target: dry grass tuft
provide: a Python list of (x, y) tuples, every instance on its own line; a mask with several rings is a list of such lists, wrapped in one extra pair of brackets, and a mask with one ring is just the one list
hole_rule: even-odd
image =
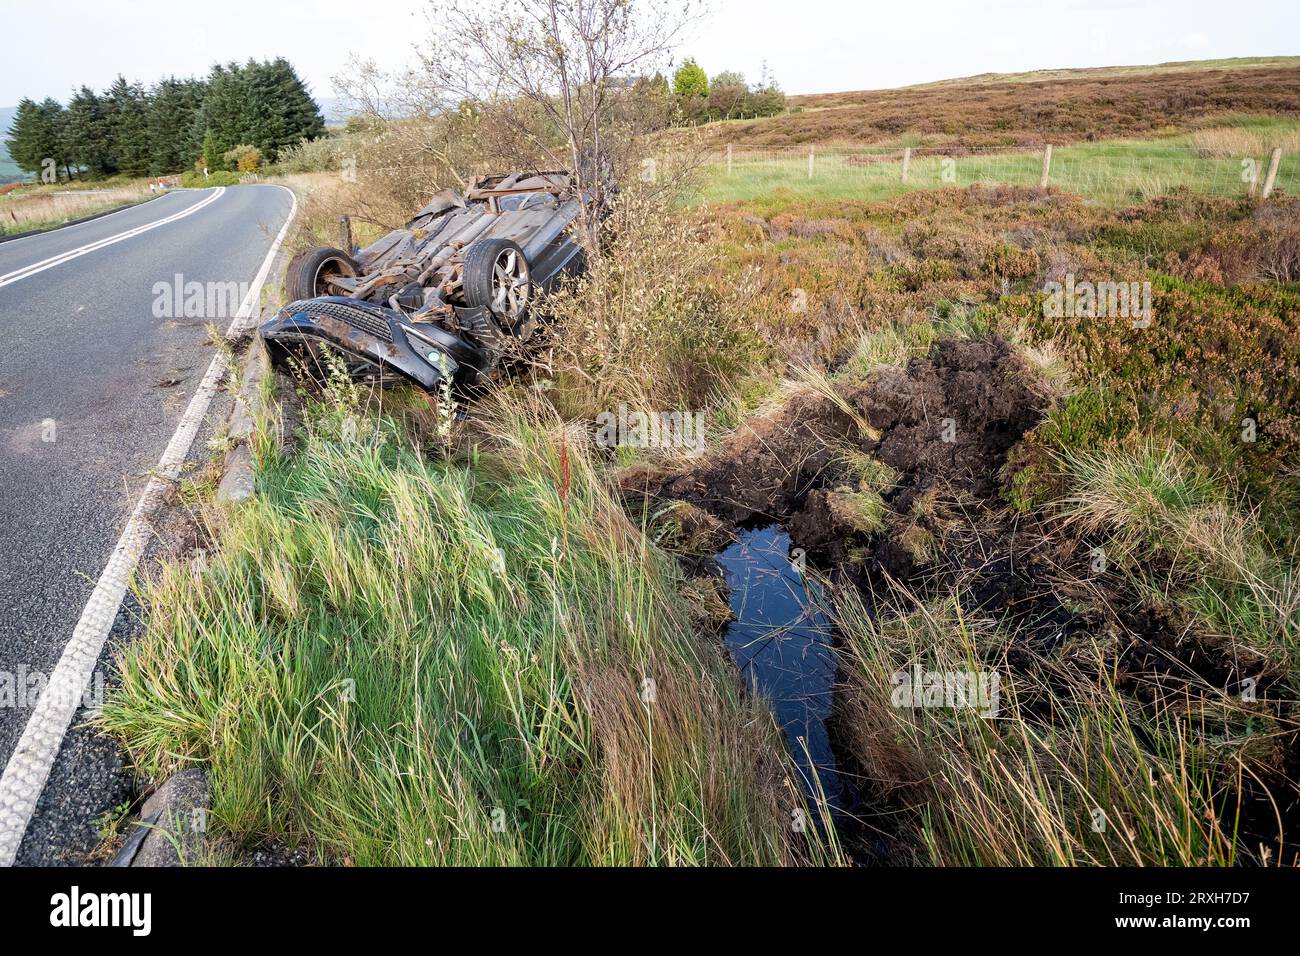
[(632, 187), (622, 193), (607, 225), (612, 238), (608, 252), (582, 278), (553, 294), (545, 305), (556, 326), (554, 400), (565, 414), (585, 417), (615, 408), (621, 401), (644, 410), (697, 410), (721, 399), (737, 377), (749, 368), (759, 347), (747, 318), (747, 305), (754, 296), (758, 276), (741, 274), (733, 284), (716, 282), (720, 266), (719, 250), (706, 241), (706, 227), (698, 212), (675, 211), (664, 197)]
[(1300, 150), (1300, 130), (1260, 130), (1238, 126), (1223, 126), (1197, 130), (1191, 134), (1191, 142), (1195, 150), (1202, 156), (1218, 158), (1267, 157), (1275, 147), (1281, 147), (1284, 153), (1294, 153)]
[[(844, 643), (844, 721), (849, 747), (876, 800), (902, 811), (915, 825), (913, 853), (932, 865), (1229, 865), (1257, 858), (1258, 847), (1243, 845), (1235, 834), (1241, 803), (1232, 793), (1256, 739), (1247, 733), (1229, 754), (1206, 746), (1219, 725), (1245, 726), (1251, 710), (1215, 688), (1197, 683), (1194, 694), (1151, 687), (1145, 707), (1122, 695), (1108, 671), (1104, 650), (1095, 644), (1076, 645), (1067, 664), (1020, 656), (1013, 667), (1003, 651), (1015, 641), (992, 621), (968, 617), (953, 598), (911, 605), (911, 611), (893, 604), (867, 613), (856, 596), (841, 601), (837, 616)], [(917, 667), (928, 673), (998, 675), (996, 709), (946, 705), (940, 699), (920, 707), (897, 695), (902, 679)]]
[(14, 233), (57, 226), (67, 221), (142, 201), (150, 197), (147, 182), (141, 181), (124, 185), (84, 188), (75, 184), (46, 189), (42, 187), (33, 190), (15, 191), (0, 197), (0, 234)]

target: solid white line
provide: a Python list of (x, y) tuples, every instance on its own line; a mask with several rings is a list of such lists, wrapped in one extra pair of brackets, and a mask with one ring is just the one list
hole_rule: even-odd
[[(133, 511), (30, 718), (0, 780), (0, 866), (11, 866), (61, 746), (118, 612), (132, 575), (151, 538), (151, 518), (176, 480), (217, 387), (230, 368), (226, 353), (218, 350)], [(261, 289), (296, 214), (296, 194), (281, 185), (292, 197), (291, 208), (226, 335), (241, 331), (259, 311)]]
[(0, 288), (99, 249), (139, 235), (151, 230), (191, 215), (217, 200), (224, 192), (226, 187), (217, 187), (212, 195), (178, 213), (65, 252), (0, 276)]

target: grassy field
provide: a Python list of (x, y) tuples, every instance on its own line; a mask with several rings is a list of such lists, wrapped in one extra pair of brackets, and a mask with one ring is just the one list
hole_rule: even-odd
[[(701, 195), (707, 201), (729, 202), (758, 199), (780, 193), (807, 199), (887, 199), (914, 189), (993, 184), (1037, 187), (1042, 172), (1042, 152), (984, 149), (915, 149), (909, 161), (907, 182), (902, 179), (903, 155), (902, 147), (815, 147), (734, 148), (729, 176), (724, 156), (715, 153), (706, 167), (707, 184)], [(1180, 187), (1211, 195), (1240, 196), (1249, 194), (1250, 183), (1243, 180), (1243, 160), (1253, 160), (1257, 178), (1256, 189), (1262, 188), (1273, 144), (1285, 148), (1274, 187), (1294, 194), (1300, 187), (1300, 121), (1236, 116), (1217, 126), (1193, 133), (1159, 139), (1105, 141), (1053, 147), (1050, 185), (1110, 205), (1142, 201)], [(809, 177), (809, 151), (815, 156)]]
[(72, 183), (26, 185), (0, 193), (0, 235), (53, 229), (69, 221), (145, 201), (154, 195), (148, 190), (148, 180), (114, 179), (90, 184)]

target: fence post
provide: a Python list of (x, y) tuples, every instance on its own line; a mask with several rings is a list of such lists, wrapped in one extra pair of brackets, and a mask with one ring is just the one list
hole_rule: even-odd
[(729, 143), (726, 150), (726, 158), (727, 174), (728, 176), (732, 175), (733, 161), (733, 145)]
[(353, 252), (353, 244), (351, 224), (349, 215), (341, 215), (338, 221), (340, 247), (346, 252), (350, 254)]
[(1052, 156), (1052, 145), (1048, 144), (1044, 146), (1041, 175), (1039, 185), (1039, 189), (1046, 189), (1049, 184), (1051, 160)]
[(911, 154), (912, 150), (910, 146), (909, 147), (905, 147), (902, 162), (902, 181), (906, 182), (908, 178)]
[(1262, 198), (1267, 199), (1274, 187), (1282, 152), (1281, 147), (1275, 147), (1272, 152), (1269, 166), (1262, 192)]
[(811, 179), (814, 175), (814, 166), (815, 162), (814, 153), (814, 146), (809, 146), (808, 165), (808, 178)]

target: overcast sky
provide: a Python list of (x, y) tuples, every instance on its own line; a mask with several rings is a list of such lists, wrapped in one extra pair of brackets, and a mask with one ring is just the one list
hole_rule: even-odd
[[(1242, 56), (1300, 54), (1300, 3), (1290, 0), (1231, 3), (1220, 0), (991, 0), (713, 0), (709, 15), (694, 26), (680, 53), (694, 56), (709, 74), (735, 68), (755, 80), (765, 60), (786, 92), (801, 93), (880, 88), (979, 73)], [(424, 32), (424, 0), (278, 0), (223, 9), (167, 0), (133, 0), (129, 2), (64, 0), (56, 5), (0, 0), (5, 35), (0, 70), (0, 106), (13, 106), (22, 96), (67, 98), (77, 85), (105, 88), (119, 72), (148, 84), (166, 75), (204, 75), (214, 62), (285, 55), (320, 97), (333, 96), (330, 79), (351, 52), (397, 66), (410, 60), (412, 43)]]

